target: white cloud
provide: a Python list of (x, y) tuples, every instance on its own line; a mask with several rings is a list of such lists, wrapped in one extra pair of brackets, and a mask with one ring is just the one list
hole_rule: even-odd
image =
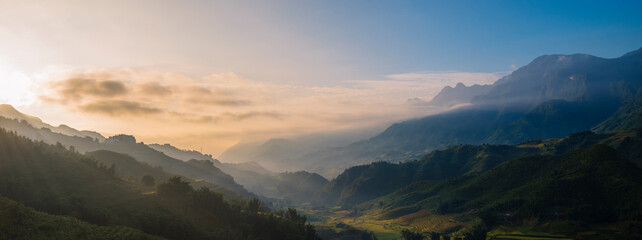
[[(133, 134), (145, 142), (172, 142), (184, 148), (202, 147), (211, 153), (217, 154), (238, 141), (276, 137), (285, 137), (300, 134), (384, 125), (396, 121), (435, 113), (438, 109), (422, 106), (414, 106), (406, 103), (407, 99), (418, 97), (428, 100), (445, 86), (462, 82), (467, 85), (491, 83), (502, 75), (496, 73), (429, 72), (390, 75), (385, 80), (352, 80), (333, 86), (295, 85), (252, 80), (234, 73), (221, 73), (200, 77), (192, 77), (176, 73), (125, 69), (84, 69), (62, 71), (48, 75), (48, 79), (40, 84), (39, 96), (50, 101), (39, 102), (39, 109), (64, 109), (65, 113), (49, 110), (50, 116), (39, 115), (36, 108), (32, 108), (31, 114), (43, 117), (47, 121), (54, 117), (54, 122), (71, 124), (80, 128), (98, 130), (108, 135), (123, 132)], [(81, 89), (77, 89), (69, 82), (78, 82), (79, 78), (86, 82)], [(116, 94), (100, 87), (108, 87), (126, 94)], [(212, 139), (196, 138), (192, 136), (212, 136)]]

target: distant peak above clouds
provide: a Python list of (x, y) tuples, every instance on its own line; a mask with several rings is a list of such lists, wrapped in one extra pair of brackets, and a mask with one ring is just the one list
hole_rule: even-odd
[(459, 83), (453, 88), (448, 86), (443, 88), (438, 95), (433, 98), (428, 104), (433, 106), (450, 107), (460, 104), (470, 103), (474, 97), (487, 93), (491, 89), (491, 85), (480, 85), (476, 84), (468, 87), (461, 83)]
[(585, 54), (575, 54), (567, 55), (559, 54), (543, 55), (536, 58), (527, 65), (518, 69), (506, 76), (489, 85), (474, 85), (467, 87), (460, 82), (453, 88), (448, 86), (443, 88), (429, 103), (429, 105), (440, 106), (453, 106), (457, 104), (468, 103), (486, 104), (509, 103), (534, 104), (553, 99), (576, 100), (584, 97), (597, 89), (590, 90), (587, 88), (611, 87), (609, 86), (599, 86), (598, 82), (605, 82), (614, 81), (617, 76), (626, 73), (628, 67), (640, 63), (636, 59), (642, 56), (642, 48), (626, 54), (619, 58), (607, 59)]

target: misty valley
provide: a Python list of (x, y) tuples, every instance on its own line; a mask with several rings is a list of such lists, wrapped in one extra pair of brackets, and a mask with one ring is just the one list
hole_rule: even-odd
[(349, 140), (350, 132), (274, 139), (257, 143), (240, 143), (228, 149), (219, 158), (194, 150), (185, 150), (169, 144), (146, 144), (127, 134), (106, 137), (95, 131), (80, 131), (65, 125), (53, 126), (36, 117), (25, 114), (7, 104), (0, 106), (0, 238), (5, 239), (582, 239), (642, 239), (642, 52), (641, 48), (618, 58), (606, 59), (583, 54), (542, 56), (489, 85), (445, 87), (428, 105), (451, 107), (463, 103), (468, 104), (436, 114), (395, 123), (373, 136), (359, 140)]
[(346, 0), (303, 1), (299, 0), (89, 0), (0, 0), (0, 240), (581, 240), (642, 239), (642, 19), (642, 1), (612, 0), (517, 1), (425, 0), (384, 1)]

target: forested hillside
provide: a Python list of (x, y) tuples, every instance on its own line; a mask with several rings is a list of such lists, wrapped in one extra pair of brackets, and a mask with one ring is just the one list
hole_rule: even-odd
[[(106, 226), (119, 225), (141, 230), (146, 233), (171, 239), (251, 239), (259, 236), (263, 239), (316, 239), (313, 227), (305, 225), (305, 217), (298, 215), (294, 209), (283, 212), (269, 213), (257, 199), (246, 204), (226, 202), (221, 195), (206, 188), (193, 189), (190, 184), (179, 177), (173, 177), (157, 185), (156, 192), (143, 194), (136, 183), (122, 180), (114, 176), (116, 167), (107, 166), (77, 152), (68, 150), (62, 145), (49, 145), (42, 142), (35, 142), (0, 128), (0, 195), (21, 203), (29, 207), (49, 214), (70, 216), (93, 224)], [(2, 234), (14, 237), (22, 228), (12, 228)], [(42, 231), (54, 233), (60, 230), (53, 228)]]
[[(459, 221), (472, 223), (472, 225), (460, 224), (446, 228), (427, 227), (424, 231), (452, 233), (468, 227), (468, 231), (477, 228), (487, 231), (499, 225), (514, 225), (527, 224), (535, 227), (538, 223), (525, 223), (536, 218), (539, 224), (554, 221), (569, 221), (570, 225), (560, 233), (568, 234), (588, 228), (589, 224), (613, 224), (617, 222), (642, 221), (642, 170), (634, 165), (617, 151), (605, 145), (595, 145), (588, 148), (576, 150), (560, 155), (540, 155), (510, 160), (478, 176), (469, 175), (441, 181), (425, 181), (412, 184), (386, 196), (360, 205), (363, 211), (381, 212), (381, 218), (404, 218), (408, 221), (421, 222), (439, 215), (447, 215)], [(640, 236), (642, 232), (631, 229), (624, 229), (615, 236)]]
[(588, 147), (597, 144), (605, 144), (616, 149), (634, 164), (642, 167), (642, 133), (639, 129), (598, 134), (588, 131), (572, 134), (563, 139), (533, 140), (515, 145), (463, 145), (451, 147), (443, 150), (436, 150), (418, 160), (399, 163), (377, 162), (372, 164), (353, 167), (348, 169), (323, 188), (329, 201), (348, 206), (359, 203), (388, 194), (402, 187), (415, 182), (430, 180), (441, 180), (461, 176), (478, 175), (505, 161), (517, 158), (540, 154), (550, 155), (561, 154), (573, 150)]
[(43, 141), (50, 144), (55, 144), (59, 143), (67, 147), (72, 147), (81, 153), (102, 150), (107, 150), (129, 155), (139, 161), (148, 164), (153, 167), (162, 167), (166, 172), (191, 178), (197, 180), (202, 180), (222, 186), (235, 192), (239, 195), (248, 198), (254, 196), (233, 180), (231, 176), (219, 170), (215, 170), (211, 169), (207, 170), (196, 167), (177, 159), (172, 158), (164, 154), (149, 147), (143, 143), (133, 141), (119, 141), (120, 138), (114, 138), (109, 141), (99, 141), (93, 138), (87, 137), (70, 136), (53, 132), (47, 128), (36, 129), (26, 121), (21, 121), (0, 117), (0, 127), (10, 130), (34, 140)]
[(56, 216), (37, 211), (24, 205), (6, 198), (0, 196), (0, 239), (78, 239), (97, 240), (120, 239), (134, 239), (138, 240), (149, 239), (165, 239), (163, 238), (146, 234), (139, 230), (120, 226), (100, 226), (87, 223), (72, 217), (64, 216)]

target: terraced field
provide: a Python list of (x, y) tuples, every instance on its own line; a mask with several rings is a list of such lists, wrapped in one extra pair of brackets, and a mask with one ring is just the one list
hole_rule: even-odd
[(303, 213), (310, 217), (310, 224), (324, 228), (332, 228), (337, 232), (351, 227), (362, 230), (373, 232), (379, 240), (396, 240), (401, 238), (400, 232), (404, 229), (411, 229), (417, 231), (413, 226), (405, 225), (400, 220), (379, 220), (376, 214), (366, 214), (361, 216), (355, 217), (352, 211), (346, 210), (339, 207), (334, 207), (334, 208), (318, 210), (303, 210)]
[(461, 228), (470, 227), (470, 225), (456, 219), (455, 216), (449, 215), (437, 215), (433, 214), (425, 210), (423, 210), (418, 212), (406, 215), (399, 218), (396, 220), (402, 225), (408, 225), (413, 227), (419, 231), (428, 232), (455, 232)]

